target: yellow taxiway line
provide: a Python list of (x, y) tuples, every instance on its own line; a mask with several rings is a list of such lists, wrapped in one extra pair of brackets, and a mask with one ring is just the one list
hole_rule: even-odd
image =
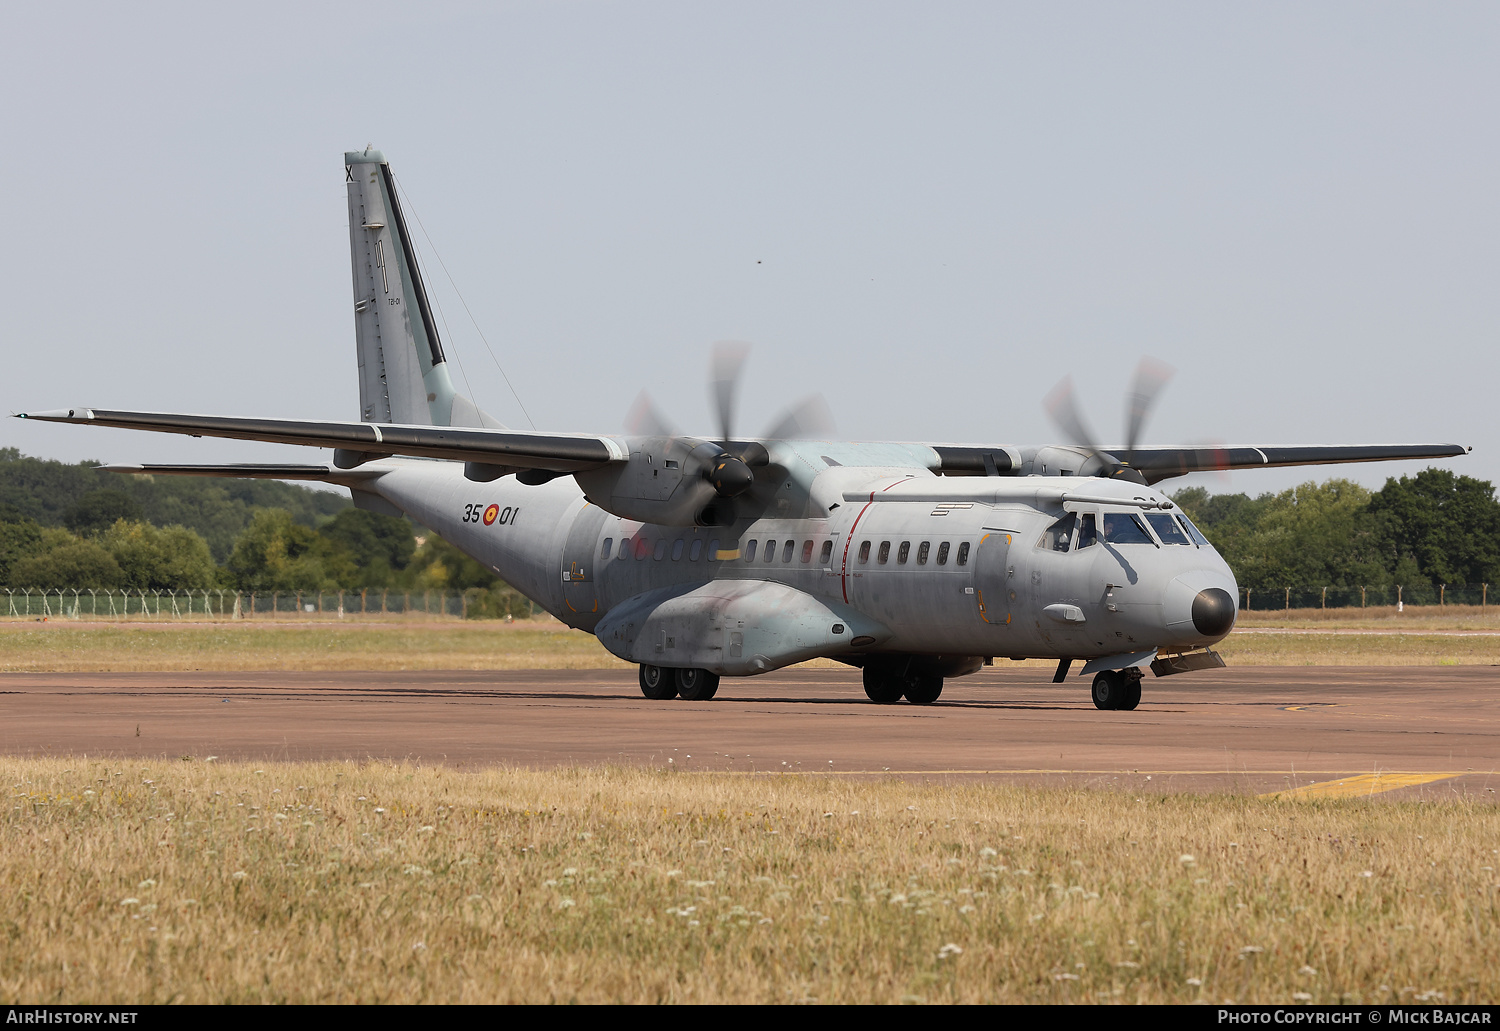
[(1458, 773), (1395, 773), (1389, 772), (1352, 776), (1263, 794), (1258, 797), (1265, 799), (1278, 797), (1313, 798), (1343, 798), (1367, 796), (1406, 787), (1428, 784), (1463, 775)]

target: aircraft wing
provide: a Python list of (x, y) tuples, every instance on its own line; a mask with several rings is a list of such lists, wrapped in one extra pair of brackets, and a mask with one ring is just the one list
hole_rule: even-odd
[[(1456, 457), (1466, 454), (1471, 449), (1457, 444), (1325, 445), (1284, 447), (1226, 446), (1171, 447), (1137, 447), (1132, 455), (1126, 448), (1101, 448), (1104, 456), (1117, 458), (1122, 464), (1138, 470), (1148, 484), (1194, 472), (1240, 469)], [(1007, 475), (1023, 467), (1024, 455), (1016, 448), (950, 445), (931, 445), (940, 460), (932, 471), (951, 476)]]
[[(17, 415), (25, 419), (294, 444), (335, 449), (334, 466), (346, 471), (369, 459), (398, 455), (454, 460), (490, 467), (495, 473), (535, 471), (539, 482), (549, 474), (568, 474), (628, 460), (629, 454), (620, 443), (610, 437), (461, 427), (231, 417), (79, 408)], [(1455, 444), (1390, 445), (1138, 447), (1128, 462), (1150, 484), (1192, 472), (1362, 462), (1447, 458), (1467, 454), (1469, 448)], [(939, 460), (933, 471), (946, 475), (1005, 475), (1020, 468), (1020, 451), (1006, 447), (931, 445)], [(276, 466), (281, 472), (263, 473), (268, 479), (317, 478), (310, 467)], [(183, 467), (181, 474), (212, 475), (208, 466), (193, 474)], [(173, 470), (164, 467), (145, 471), (172, 474)], [(238, 471), (219, 475), (258, 475), (253, 472)]]
[[(459, 427), (228, 417), (187, 414), (136, 412), (83, 408), (18, 414), (19, 418), (66, 423), (284, 443), (336, 449), (335, 465), (344, 470), (366, 460), (394, 455), (424, 457), (475, 463), (510, 471), (540, 470), (555, 473), (571, 473), (629, 459), (622, 447), (607, 437)], [(169, 468), (154, 469), (144, 468), (140, 471), (169, 473)], [(278, 473), (273, 478), (296, 478), (295, 471), (291, 477)], [(278, 466), (281, 470), (311, 468)]]
[(1444, 458), (1465, 455), (1471, 449), (1457, 444), (1418, 444), (1414, 445), (1345, 445), (1273, 447), (1235, 446), (1199, 447), (1138, 447), (1128, 461), (1130, 466), (1141, 472), (1149, 484), (1193, 472), (1239, 469)]

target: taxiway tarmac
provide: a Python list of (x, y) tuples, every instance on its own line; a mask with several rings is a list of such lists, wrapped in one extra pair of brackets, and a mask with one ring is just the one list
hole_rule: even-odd
[(1142, 705), (1132, 713), (1095, 710), (1082, 677), (1054, 686), (1039, 669), (1001, 666), (950, 683), (934, 706), (874, 705), (866, 699), (855, 670), (795, 668), (752, 679), (727, 679), (712, 702), (651, 702), (640, 694), (633, 671), (117, 673), (0, 674), (0, 752), (14, 756), (191, 757), (262, 761), (339, 759), (545, 766), (614, 763), (702, 771), (975, 779), (1047, 785), (1085, 785), (1143, 791), (1217, 790), (1259, 794), (1371, 773), (1420, 775), (1381, 797), (1454, 797), (1493, 802), (1500, 787), (1500, 670), (1493, 667), (1323, 667), (1226, 669), (1145, 681)]

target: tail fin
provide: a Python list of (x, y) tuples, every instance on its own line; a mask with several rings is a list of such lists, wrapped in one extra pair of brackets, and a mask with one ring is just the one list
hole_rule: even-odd
[(506, 428), (455, 391), (388, 164), (380, 151), (345, 152), (362, 421), (366, 422)]

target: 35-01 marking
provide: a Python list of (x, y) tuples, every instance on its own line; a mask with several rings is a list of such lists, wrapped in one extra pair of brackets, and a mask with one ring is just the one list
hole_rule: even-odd
[(512, 507), (508, 506), (502, 509), (498, 504), (491, 504), (487, 506), (481, 504), (470, 504), (465, 506), (462, 517), (462, 521), (467, 523), (482, 522), (484, 526), (498, 525), (513, 525), (520, 512), (519, 507)]

